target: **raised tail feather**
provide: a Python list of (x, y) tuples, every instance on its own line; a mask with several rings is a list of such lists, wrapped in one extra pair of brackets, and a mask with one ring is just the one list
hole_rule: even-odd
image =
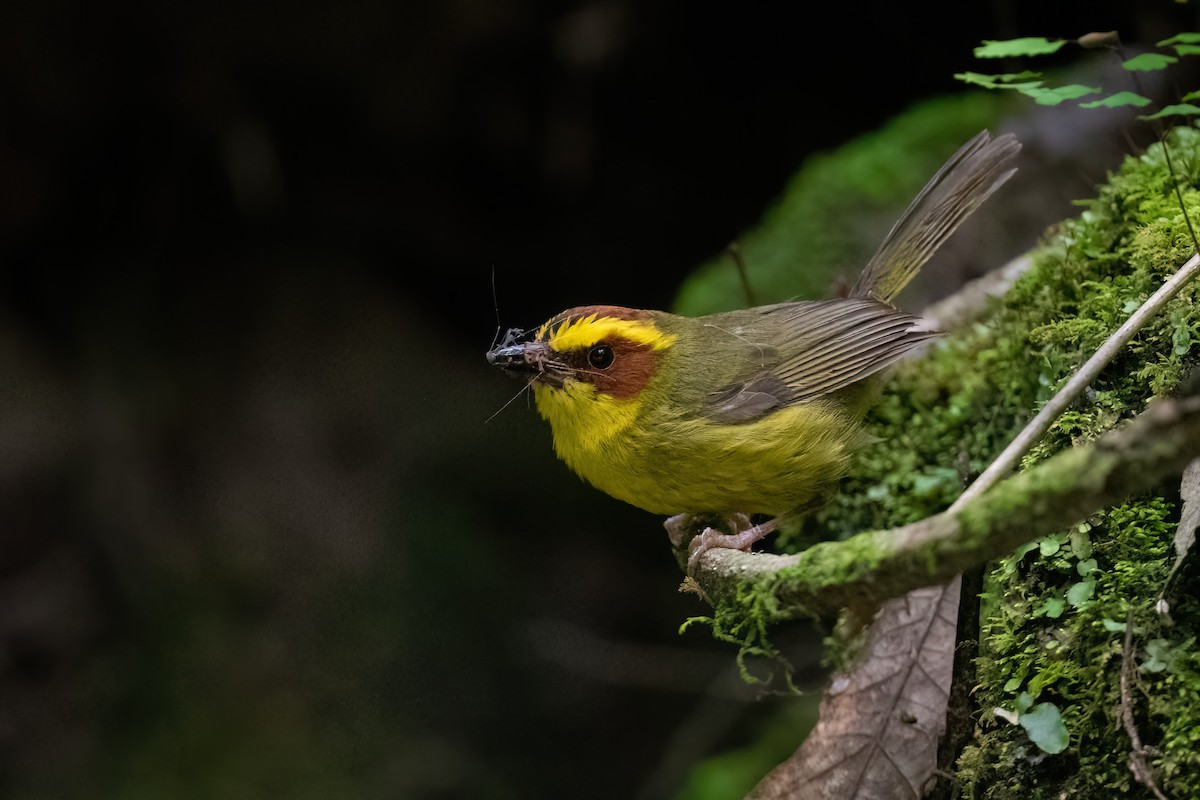
[(851, 293), (852, 297), (869, 298), (890, 304), (959, 225), (1016, 171), (1013, 161), (1022, 147), (1014, 135), (1004, 134), (993, 140), (985, 129), (961, 147), (933, 176), (896, 222), (860, 275)]

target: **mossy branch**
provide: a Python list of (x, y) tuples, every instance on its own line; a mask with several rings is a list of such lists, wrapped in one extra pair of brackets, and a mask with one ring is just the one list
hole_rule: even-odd
[(1193, 256), (1146, 301), (1130, 317), (1070, 379), (1067, 383), (1040, 411), (979, 478), (960, 495), (950, 510), (957, 510), (987, 490), (995, 481), (1015, 468), (1020, 460), (1087, 386), (1094, 382), (1102, 370), (1110, 364), (1115, 356), (1170, 300), (1200, 272), (1200, 255)]
[(1121, 427), (1089, 443), (1074, 447), (998, 484), (989, 491), (958, 508), (900, 528), (862, 533), (843, 541), (818, 543), (799, 554), (785, 556), (715, 548), (702, 555), (694, 578), (712, 603), (736, 602), (750, 590), (756, 596), (770, 595), (774, 621), (805, 617), (831, 618), (845, 608), (867, 619), (884, 601), (922, 587), (945, 583), (969, 567), (1006, 555), (1022, 544), (1074, 524), (1094, 512), (1152, 488), (1167, 477), (1179, 474), (1200, 451), (1200, 398), (1154, 400), (1147, 410)]

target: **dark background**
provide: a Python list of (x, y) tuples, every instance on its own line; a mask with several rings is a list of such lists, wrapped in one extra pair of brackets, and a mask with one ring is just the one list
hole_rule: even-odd
[[(979, 68), (970, 51), (982, 40), (1118, 29), (1126, 41), (1148, 43), (1197, 25), (1192, 5), (1168, 2), (739, 4), (455, 0), (443, 3), (4, 3), (0, 18), (0, 792), (12, 797), (669, 797), (694, 761), (749, 740), (778, 700), (739, 683), (731, 649), (679, 624), (705, 607), (676, 589), (680, 578), (657, 520), (590, 491), (553, 459), (548, 434), (523, 396), (493, 418), (519, 387), (488, 370), (482, 356), (501, 326), (533, 326), (564, 307), (595, 302), (665, 308), (683, 276), (753, 224), (805, 158), (875, 128), (916, 100), (964, 89), (952, 73)], [(819, 686), (814, 640), (799, 633), (801, 678)]]

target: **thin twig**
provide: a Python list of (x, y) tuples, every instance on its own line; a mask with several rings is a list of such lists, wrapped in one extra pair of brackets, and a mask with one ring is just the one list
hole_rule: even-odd
[(1128, 319), (1096, 352), (1024, 428), (992, 463), (959, 497), (948, 510), (952, 513), (959, 511), (963, 505), (983, 493), (1002, 477), (1010, 472), (1058, 417), (1100, 373), (1144, 325), (1200, 271), (1200, 255), (1194, 255), (1145, 302)]
[(747, 305), (750, 307), (756, 306), (757, 302), (749, 280), (747, 271), (740, 244), (735, 241), (729, 244), (726, 249), (727, 253), (733, 261), (737, 270), (744, 293)]
[(1155, 783), (1152, 771), (1145, 759), (1145, 749), (1142, 744), (1133, 717), (1132, 691), (1130, 686), (1134, 660), (1132, 644), (1133, 626), (1133, 614), (1129, 611), (1127, 618), (1120, 677), (1120, 716), (1123, 727), (1131, 741), (1131, 750), (1129, 756), (1129, 768), (1134, 777), (1151, 791), (1158, 800), (1168, 800)]
[(1164, 155), (1165, 163), (1172, 178), (1173, 187), (1186, 225), (1193, 243), (1193, 247), (1200, 253), (1200, 242), (1185, 204), (1179, 182), (1171, 157), (1170, 150), (1167, 144), (1165, 135), (1160, 126), (1156, 126), (1156, 130)]

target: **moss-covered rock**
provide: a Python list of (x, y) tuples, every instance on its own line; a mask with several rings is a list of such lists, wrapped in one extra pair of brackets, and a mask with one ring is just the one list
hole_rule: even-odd
[[(1119, 717), (1126, 622), (1132, 620), (1133, 683), (1127, 699), (1158, 784), (1170, 797), (1200, 797), (1200, 607), (1196, 570), (1183, 570), (1168, 591), (1170, 618), (1155, 609), (1171, 564), (1180, 501), (1177, 484), (1098, 513), (1077, 527), (1043, 538), (988, 569), (975, 700), (980, 710), (975, 740), (959, 760), (964, 798), (1150, 797), (1127, 767), (1131, 743)], [(1169, 134), (1172, 174), (1160, 145), (1126, 161), (1076, 217), (1052, 230), (1034, 255), (1032, 267), (984, 320), (946, 337), (926, 357), (900, 368), (870, 419), (878, 438), (833, 502), (810, 520), (809, 529), (839, 536), (916, 520), (946, 507), (960, 493), (964, 480), (981, 472), (1032, 415), (1154, 290), (1196, 251), (1179, 198), (1192, 220), (1200, 220), (1200, 131), (1180, 127)], [(1095, 437), (1143, 410), (1151, 398), (1175, 392), (1195, 364), (1200, 333), (1196, 288), (1189, 285), (1139, 333), (1026, 457), (1025, 466)], [(1047, 753), (1009, 716), (1043, 702), (1057, 707), (1070, 740), (1061, 753)]]

